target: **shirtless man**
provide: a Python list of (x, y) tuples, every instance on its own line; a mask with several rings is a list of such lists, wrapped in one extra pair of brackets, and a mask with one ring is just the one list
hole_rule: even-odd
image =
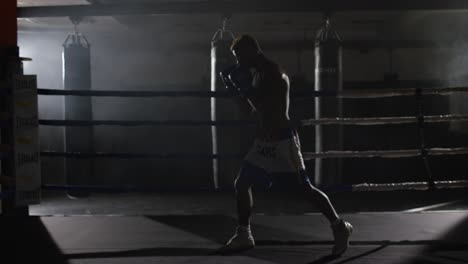
[(341, 219), (324, 193), (312, 185), (307, 174), (301, 151), (298, 133), (290, 124), (289, 112), (289, 79), (276, 63), (264, 56), (257, 42), (252, 36), (243, 35), (233, 41), (230, 49), (237, 60), (237, 65), (225, 71), (220, 74), (227, 88), (234, 91), (239, 95), (240, 103), (245, 105), (258, 116), (259, 121), (255, 140), (252, 147), (246, 156), (235, 183), (238, 219), (238, 225), (235, 235), (218, 251), (223, 254), (237, 252), (255, 247), (255, 242), (250, 229), (250, 218), (253, 204), (252, 193), (252, 185), (260, 183), (265, 184), (268, 188), (272, 183), (268, 175), (274, 172), (290, 172), (297, 176), (297, 180), (306, 198), (321, 211), (330, 223), (335, 241), (332, 254), (338, 256), (344, 253), (348, 247), (352, 228), (351, 224)]

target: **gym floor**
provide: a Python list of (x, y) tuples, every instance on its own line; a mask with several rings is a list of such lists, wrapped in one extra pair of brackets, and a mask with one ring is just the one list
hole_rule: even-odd
[(329, 256), (333, 241), (327, 221), (311, 206), (292, 193), (282, 192), (259, 192), (255, 194), (255, 211), (252, 221), (252, 230), (258, 246), (251, 250), (223, 257), (212, 253), (233, 235), (236, 224), (234, 195), (229, 192), (160, 193), (156, 194), (117, 193), (93, 194), (88, 198), (71, 200), (62, 192), (44, 192), (42, 204), (30, 206), (30, 217), (3, 217), (1, 236), (5, 246), (2, 255), (12, 254), (18, 263), (138, 263), (359, 263), (468, 263), (468, 193), (466, 189), (451, 190), (348, 193), (330, 194), (330, 198), (342, 216), (355, 226), (349, 250), (342, 257), (334, 259)]

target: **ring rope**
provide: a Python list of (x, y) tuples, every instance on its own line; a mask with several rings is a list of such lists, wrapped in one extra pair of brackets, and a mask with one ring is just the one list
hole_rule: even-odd
[[(308, 152), (304, 152), (303, 155), (305, 160), (311, 160), (317, 158), (395, 158), (414, 157), (418, 157), (422, 156), (421, 149), (409, 149), (407, 150), (378, 150), (356, 151), (329, 151), (318, 153)], [(426, 150), (428, 156), (449, 155), (464, 155), (468, 154), (468, 148), (428, 148)]]
[[(378, 191), (390, 191), (413, 190), (426, 190), (441, 189), (468, 188), (468, 181), (464, 180), (456, 180), (452, 181), (434, 181), (434, 188), (430, 186), (427, 182), (413, 182), (391, 183), (378, 184), (368, 183), (362, 183), (350, 185), (342, 185), (320, 188), (326, 192), (337, 192), (350, 191), (355, 192)], [(86, 190), (96, 192), (157, 192), (165, 189), (159, 188), (129, 187), (127, 186), (100, 186), (78, 185), (45, 184), (40, 187), (44, 190), (60, 191), (73, 190)], [(13, 194), (6, 192), (0, 192), (0, 199)]]
[[(419, 116), (403, 116), (401, 117), (382, 117), (348, 118), (333, 118), (311, 119), (306, 119), (299, 121), (301, 126), (316, 125), (374, 125), (397, 124), (419, 123)], [(424, 122), (427, 123), (450, 122), (453, 121), (468, 121), (468, 115), (436, 115), (432, 116), (424, 116)]]
[[(116, 158), (137, 159), (141, 158), (160, 159), (241, 159), (245, 156), (241, 154), (219, 154), (215, 155), (209, 154), (172, 153), (174, 154), (146, 153), (123, 153), (101, 152), (92, 153), (76, 152), (41, 151), (41, 157), (55, 157), (78, 158)], [(357, 151), (329, 151), (317, 153), (311, 152), (303, 152), (304, 161), (311, 160), (317, 158), (391, 158), (418, 157), (422, 155), (420, 149), (410, 149), (408, 150), (379, 150)], [(431, 156), (442, 155), (464, 155), (468, 154), (468, 148), (431, 148), (427, 150), (427, 155)]]
[[(318, 153), (308, 152), (304, 152), (303, 155), (305, 160), (311, 160), (317, 158), (395, 158), (414, 157), (418, 157), (422, 156), (420, 149), (410, 149), (406, 150), (378, 150), (356, 151), (329, 151)], [(449, 155), (463, 155), (468, 154), (468, 148), (430, 148), (426, 150), (428, 156)]]
[[(40, 119), (38, 124), (46, 126), (96, 126), (100, 125), (115, 126), (229, 126), (234, 125), (238, 126), (245, 125), (255, 125), (255, 121), (243, 120), (229, 120), (207, 121), (183, 120), (144, 120), (140, 121), (118, 120), (62, 120)], [(420, 122), (420, 117), (408, 116), (404, 116), (402, 117), (378, 117), (356, 118), (333, 118), (307, 119), (301, 120), (297, 122), (293, 121), (297, 126), (302, 127), (312, 125), (374, 125), (397, 124), (408, 124)], [(468, 121), (468, 115), (438, 115), (434, 116), (424, 116), (424, 123), (433, 123), (457, 121)]]
[[(468, 181), (464, 180), (457, 180), (453, 181), (434, 181), (434, 187), (432, 187), (426, 182), (415, 182), (393, 183), (379, 184), (367, 183), (363, 183), (351, 185), (342, 185), (322, 188), (323, 191), (328, 192), (350, 192), (391, 191), (414, 190), (422, 191), (438, 189), (468, 188)], [(153, 192), (166, 191), (169, 189), (163, 188), (145, 188), (139, 187), (117, 186), (98, 186), (76, 185), (45, 184), (41, 186), (42, 190), (56, 191), (79, 190), (85, 190), (95, 192), (109, 193), (122, 192)], [(0, 192), (0, 200), (10, 197), (15, 194), (11, 191)], [(202, 188), (203, 191), (210, 191), (211, 189)], [(190, 189), (186, 191), (194, 191)]]
[(453, 93), (460, 92), (468, 92), (468, 87), (441, 87), (437, 88), (435, 87), (433, 88), (423, 88), (425, 89), (417, 88), (410, 88), (376, 89), (359, 89), (347, 90), (334, 93), (339, 98), (348, 98), (350, 99), (371, 98), (394, 97), (399, 96), (413, 96), (420, 90), (420, 95), (449, 95)]
[(352, 185), (352, 192), (359, 191), (385, 191), (408, 190), (427, 190), (435, 188), (439, 189), (444, 188), (468, 188), (468, 181), (464, 180), (456, 180), (454, 181), (434, 181), (433, 185), (429, 183), (425, 182), (412, 182), (394, 183), (378, 184), (368, 183), (364, 183)]
[[(37, 90), (39, 95), (73, 96), (87, 96), (110, 97), (198, 97), (202, 98), (221, 97), (232, 97), (234, 93), (223, 92), (199, 91), (123, 91), (101, 90), (79, 90), (45, 89), (42, 88)], [(376, 98), (402, 96), (414, 96), (419, 88), (396, 88), (391, 89), (356, 89), (340, 91), (305, 91), (299, 92), (291, 91), (291, 97), (318, 97), (322, 96), (353, 99), (366, 98)], [(468, 87), (441, 87), (437, 88), (427, 88), (421, 89), (421, 95), (448, 95), (457, 92), (468, 92)]]
[(171, 154), (151, 153), (125, 153), (103, 152), (88, 153), (80, 152), (65, 152), (47, 151), (43, 151), (39, 154), (43, 157), (61, 157), (82, 159), (85, 158), (111, 158), (134, 159), (198, 159), (240, 159), (244, 156), (236, 154), (219, 154), (215, 155), (211, 154), (204, 154), (176, 153)]
[(184, 120), (151, 120), (137, 121), (121, 120), (123, 121), (115, 120), (50, 120), (39, 120), (39, 125), (52, 126), (96, 126), (100, 125), (115, 126), (215, 126), (213, 125), (219, 126), (234, 125), (238, 126), (245, 125), (254, 125), (256, 122), (245, 120), (236, 120), (206, 121)]
[[(323, 188), (324, 191), (351, 191), (355, 192), (366, 191), (384, 191), (407, 190), (426, 190), (430, 189), (427, 182), (404, 182), (400, 183), (388, 183), (384, 184), (362, 183), (350, 185), (342, 185)], [(59, 190), (82, 189), (101, 191), (154, 191), (160, 189), (148, 188), (134, 188), (115, 186), (116, 187), (106, 186), (90, 186), (68, 185), (54, 185), (49, 184), (41, 186), (44, 190)], [(468, 188), (468, 181), (464, 180), (455, 180), (453, 181), (434, 181), (436, 189), (449, 188)]]
[(197, 91), (123, 91), (101, 90), (70, 90), (48, 89), (38, 89), (38, 94), (41, 95), (69, 96), (84, 96), (107, 97), (143, 97), (147, 98), (152, 97), (198, 97), (202, 98), (221, 97), (231, 97), (233, 94), (226, 92)]

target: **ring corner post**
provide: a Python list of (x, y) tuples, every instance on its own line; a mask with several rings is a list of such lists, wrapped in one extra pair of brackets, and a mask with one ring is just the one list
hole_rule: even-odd
[(13, 110), (13, 104), (12, 93), (14, 86), (15, 77), (22, 74), (22, 63), (19, 56), (19, 52), (17, 32), (17, 0), (3, 0), (0, 4), (0, 23), (2, 26), (2, 31), (0, 34), (0, 88), (5, 96), (0, 96), (0, 112), (9, 113), (8, 127), (2, 128), (0, 133), (2, 145), (8, 146), (8, 153), (5, 158), (1, 160), (1, 171), (0, 175), (13, 180), (4, 181), (1, 187), (2, 196), (1, 205), (1, 215), (14, 216), (25, 216), (29, 215), (29, 207), (26, 205), (21, 205), (17, 204), (17, 197), (14, 156), (14, 134), (12, 110)]

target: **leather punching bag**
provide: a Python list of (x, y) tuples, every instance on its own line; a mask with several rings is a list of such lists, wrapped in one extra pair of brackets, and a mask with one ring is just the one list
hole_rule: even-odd
[[(342, 43), (341, 39), (337, 33), (331, 26), (328, 18), (325, 25), (318, 31), (315, 41), (315, 91), (342, 91), (343, 87), (342, 68)], [(321, 186), (332, 186), (342, 183), (342, 163), (341, 159), (327, 159), (315, 158), (315, 167), (314, 180), (316, 185)], [(325, 126), (317, 125), (315, 128), (316, 133), (315, 146), (315, 152), (320, 152), (332, 150), (342, 150), (343, 146), (343, 139), (342, 126)], [(342, 100), (332, 97), (315, 97), (315, 119), (325, 118), (342, 117)]]

